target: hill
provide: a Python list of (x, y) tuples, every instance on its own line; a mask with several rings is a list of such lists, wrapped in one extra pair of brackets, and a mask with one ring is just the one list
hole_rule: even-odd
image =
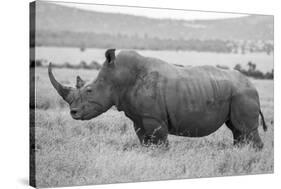
[[(219, 49), (223, 49), (220, 41), (218, 44), (218, 40), (229, 40), (233, 41), (244, 40), (273, 40), (273, 16), (268, 16), (254, 15), (236, 18), (227, 19), (205, 20), (194, 20), (190, 21), (184, 20), (158, 19), (124, 14), (99, 12), (84, 10), (40, 1), (36, 3), (36, 45), (71, 46), (100, 47), (104, 47), (112, 45), (117, 46), (121, 44), (128, 44), (122, 48), (140, 48), (161, 49), (165, 46), (172, 44), (171, 49), (188, 49), (197, 48), (201, 49), (201, 41), (207, 41), (207, 47), (202, 48), (208, 49), (210, 46), (214, 47), (214, 43), (209, 40), (215, 41)], [(191, 47), (182, 41), (186, 40), (195, 40), (195, 44), (190, 45), (200, 47)], [(225, 44), (223, 46), (224, 51), (229, 51), (227, 49), (229, 45)], [(140, 45), (132, 45), (137, 41)]]
[(88, 11), (80, 9), (67, 7), (55, 4), (43, 2), (36, 2), (36, 13), (37, 17), (36, 24), (37, 30), (58, 31), (84, 32), (89, 33), (98, 33), (114, 35), (120, 34), (125, 35), (132, 36), (136, 35), (142, 37), (148, 36), (151, 37), (157, 37), (161, 39), (181, 39), (179, 38), (188, 39), (192, 38), (201, 39), (225, 39), (248, 40), (252, 39), (265, 40), (273, 40), (273, 16), (263, 16), (255, 15), (244, 17), (227, 19), (207, 20), (195, 20), (191, 21), (181, 20), (158, 19), (122, 14), (97, 12), (93, 11)]

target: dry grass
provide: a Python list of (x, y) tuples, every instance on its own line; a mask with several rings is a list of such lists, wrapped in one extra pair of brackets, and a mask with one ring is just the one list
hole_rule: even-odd
[[(169, 136), (170, 146), (168, 150), (159, 149), (155, 147), (145, 148), (140, 145), (133, 128), (132, 122), (121, 112), (112, 109), (100, 116), (90, 121), (75, 121), (70, 117), (68, 107), (55, 92), (48, 79), (46, 69), (41, 68), (36, 70), (36, 108), (36, 178), (38, 187), (79, 185), (124, 182), (203, 177), (249, 174), (268, 173), (273, 173), (273, 81), (254, 81), (260, 94), (262, 109), (264, 113), (269, 129), (265, 134), (260, 128), (261, 137), (265, 144), (263, 151), (256, 152), (248, 146), (238, 148), (232, 146), (232, 133), (224, 126), (210, 136), (200, 138), (190, 138)], [(72, 70), (54, 69), (55, 76), (66, 84), (74, 84), (76, 73)], [(98, 72), (79, 70), (81, 76), (89, 80), (94, 78)]]

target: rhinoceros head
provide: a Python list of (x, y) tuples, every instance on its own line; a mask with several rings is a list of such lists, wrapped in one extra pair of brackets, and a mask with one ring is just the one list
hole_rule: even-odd
[(114, 69), (115, 53), (115, 49), (108, 49), (105, 54), (106, 59), (101, 70), (98, 75), (96, 79), (91, 83), (85, 86), (85, 82), (77, 75), (76, 82), (76, 87), (70, 87), (64, 86), (57, 81), (53, 75), (52, 70), (51, 63), (49, 66), (48, 71), (50, 80), (52, 84), (60, 96), (69, 104), (70, 108), (70, 113), (73, 118), (79, 120), (88, 120), (93, 118), (108, 110), (113, 104), (114, 106), (113, 99), (113, 81), (112, 77)]

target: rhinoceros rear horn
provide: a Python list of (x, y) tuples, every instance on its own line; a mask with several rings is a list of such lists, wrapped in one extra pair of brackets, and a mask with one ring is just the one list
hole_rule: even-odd
[(77, 76), (76, 81), (76, 88), (78, 89), (82, 88), (85, 84), (85, 81), (82, 80), (80, 76)]
[(60, 84), (55, 78), (52, 72), (52, 65), (50, 62), (48, 69), (48, 74), (51, 82), (53, 86), (57, 91), (62, 98), (67, 102), (68, 102), (68, 101), (67, 97), (70, 91), (71, 91), (71, 87), (67, 87)]

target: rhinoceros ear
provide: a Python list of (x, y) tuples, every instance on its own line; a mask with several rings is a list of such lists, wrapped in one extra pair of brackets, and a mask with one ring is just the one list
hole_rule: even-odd
[(108, 49), (105, 53), (105, 55), (106, 59), (109, 64), (113, 64), (115, 60), (115, 49)]
[(82, 80), (80, 76), (77, 76), (76, 81), (76, 88), (78, 89), (82, 88), (85, 84), (85, 81)]

